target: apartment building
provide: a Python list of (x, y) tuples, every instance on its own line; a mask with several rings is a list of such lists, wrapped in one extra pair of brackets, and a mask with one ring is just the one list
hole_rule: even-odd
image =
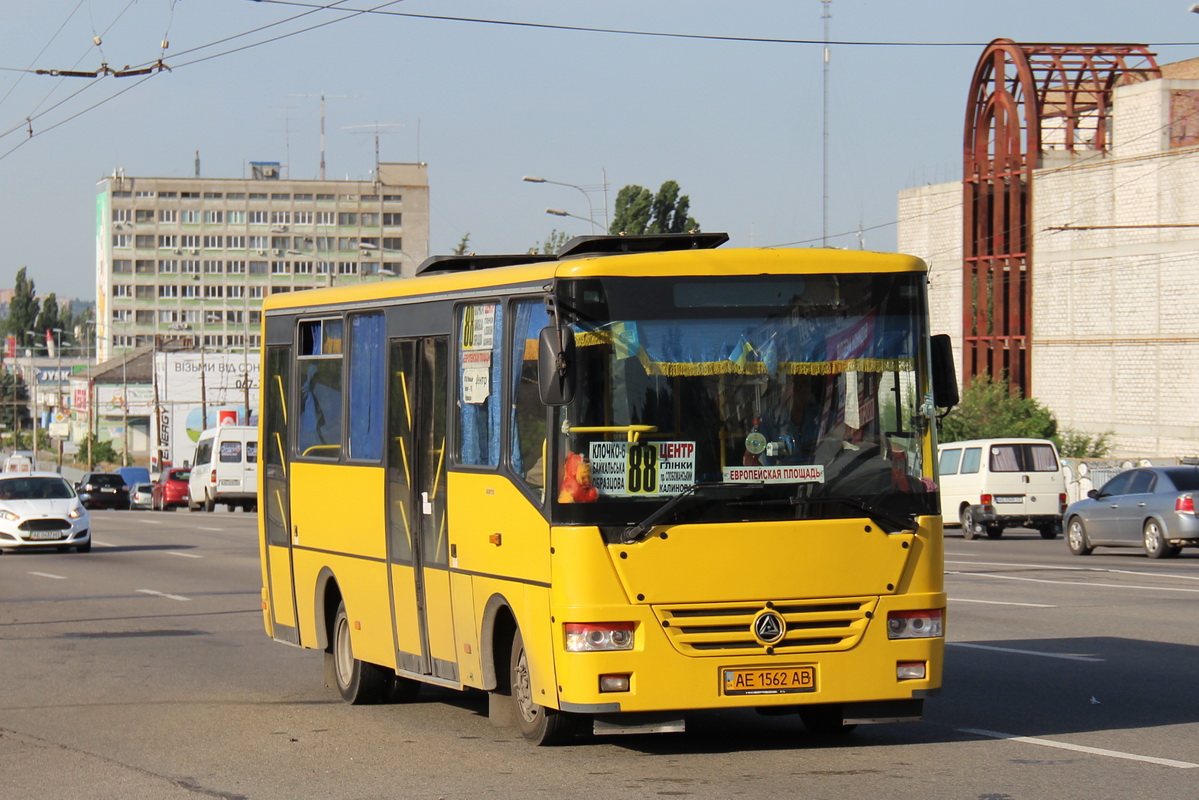
[(129, 348), (175, 340), (219, 352), (260, 346), (261, 299), (273, 293), (413, 276), (416, 267), (428, 256), (429, 194), (426, 163), (381, 163), (372, 181), (282, 179), (278, 162), (252, 162), (249, 179), (130, 177), (119, 171), (99, 182), (96, 223), (97, 249), (96, 293), (97, 347), (101, 362)]

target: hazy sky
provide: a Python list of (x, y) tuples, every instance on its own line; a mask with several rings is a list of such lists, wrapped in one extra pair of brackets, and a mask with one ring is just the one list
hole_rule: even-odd
[[(326, 156), (329, 177), (369, 178), (378, 136), (382, 161), (424, 161), (430, 165), (432, 254), (449, 252), (467, 232), (476, 253), (523, 252), (542, 243), (554, 228), (574, 235), (592, 232), (583, 220), (547, 216), (546, 206), (601, 218), (606, 177), (609, 209), (620, 187), (678, 181), (703, 229), (728, 231), (735, 246), (820, 243), (824, 228), (824, 72), (821, 43), (825, 27), (820, 0), (607, 0), (603, 2), (436, 0), (342, 2), (339, 8), (385, 12), (355, 15), (323, 4), (242, 0), (0, 0), (0, 288), (12, 286), (17, 269), (26, 265), (40, 292), (94, 299), (94, 198), (97, 180), (119, 168), (132, 176), (191, 177), (198, 149), (204, 177), (242, 178), (250, 161), (283, 161), (292, 178), (319, 178), (320, 93), (326, 94)], [(828, 84), (828, 229), (833, 246), (856, 247), (889, 250), (895, 246), (896, 193), (903, 188), (960, 178), (962, 125), (969, 79), (985, 43), (1000, 36), (1024, 42), (1136, 42), (1152, 45), (1162, 64), (1199, 56), (1199, 14), (1188, 13), (1189, 0), (832, 0), (829, 31), (833, 45)], [(119, 70), (157, 62), (166, 38), (165, 71), (146, 76), (94, 79), (33, 74), (25, 70)], [(521, 182), (532, 174), (597, 191)]]

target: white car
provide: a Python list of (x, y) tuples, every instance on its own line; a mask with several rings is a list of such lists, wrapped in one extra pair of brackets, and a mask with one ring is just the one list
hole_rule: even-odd
[(56, 547), (62, 552), (73, 546), (80, 554), (91, 550), (89, 516), (71, 484), (60, 475), (50, 472), (0, 473), (0, 550), (30, 547)]

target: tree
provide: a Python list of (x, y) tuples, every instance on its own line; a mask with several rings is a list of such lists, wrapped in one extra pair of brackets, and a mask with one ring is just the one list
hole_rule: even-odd
[[(79, 451), (75, 457), (77, 463), (86, 464), (87, 468), (91, 469), (98, 464), (117, 464), (120, 460), (120, 455), (109, 440), (100, 440), (95, 433), (91, 433), (79, 444)], [(89, 449), (89, 439), (90, 445), (91, 463), (87, 464)]]
[(569, 239), (568, 235), (564, 232), (553, 229), (541, 245), (530, 248), (529, 253), (537, 253), (549, 255), (557, 253), (565, 244)]
[(615, 234), (639, 234), (676, 233), (699, 230), (699, 224), (689, 214), (689, 196), (680, 194), (680, 188), (677, 182), (670, 180), (663, 183), (656, 196), (642, 186), (628, 185), (621, 189), (616, 198), (614, 219), (609, 232)]
[(36, 297), (34, 281), (26, 277), (26, 267), (22, 267), (17, 273), (14, 286), (14, 294), (9, 306), (8, 316), (3, 325), (4, 331), (15, 336), (19, 342), (24, 342), (26, 331), (32, 330), (37, 321), (37, 316), (39, 312), (39, 305)]
[(1110, 439), (1114, 432), (1108, 431), (1091, 437), (1086, 434), (1069, 429), (1065, 429), (1054, 439), (1061, 456), (1068, 458), (1106, 458), (1111, 454), (1112, 446)]
[(1023, 398), (1018, 388), (1008, 386), (1006, 382), (997, 382), (985, 375), (979, 375), (962, 391), (960, 403), (939, 424), (939, 438), (941, 442), (988, 438), (1019, 437), (1053, 439), (1057, 432), (1057, 422), (1051, 412), (1035, 399)]
[[(37, 354), (42, 355), (48, 352), (44, 335), (46, 331), (62, 330), (63, 326), (60, 309), (55, 293), (51, 292), (44, 299), (34, 327), (29, 328), (39, 335), (32, 344)], [(58, 336), (54, 340), (58, 342)]]
[(26, 383), (20, 375), (6, 370), (0, 372), (0, 427), (6, 434), (21, 430), (29, 430), (32, 422), (29, 406), (29, 393)]
[(470, 232), (465, 232), (460, 241), (453, 251), (453, 255), (466, 255), (469, 251), (469, 246)]

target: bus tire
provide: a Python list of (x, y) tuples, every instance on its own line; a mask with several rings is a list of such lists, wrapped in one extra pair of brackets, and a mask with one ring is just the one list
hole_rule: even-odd
[(350, 624), (343, 600), (339, 605), (334, 621), (330, 645), (333, 661), (333, 671), (336, 687), (344, 701), (356, 705), (380, 703), (388, 697), (392, 689), (393, 676), (381, 667), (358, 660), (353, 655), (350, 636)]
[(551, 746), (565, 743), (574, 737), (577, 721), (571, 714), (542, 706), (534, 702), (527, 656), (521, 635), (518, 629), (513, 638), (510, 660), (510, 680), (511, 694), (517, 726), (525, 739), (538, 746)]

